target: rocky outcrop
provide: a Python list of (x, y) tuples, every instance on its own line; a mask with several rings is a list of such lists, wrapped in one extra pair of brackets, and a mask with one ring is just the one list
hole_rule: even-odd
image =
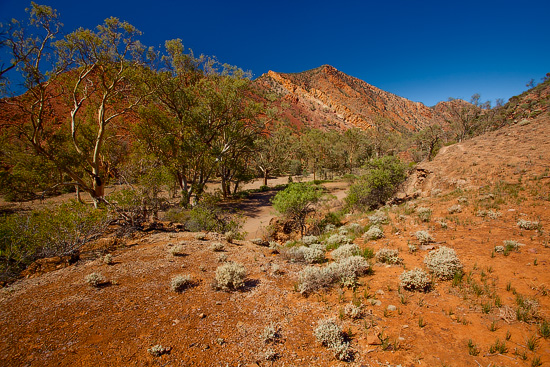
[(303, 123), (316, 128), (323, 120), (328, 127), (344, 130), (354, 127), (368, 129), (383, 122), (389, 124), (390, 128), (400, 131), (407, 130), (418, 130), (437, 121), (444, 121), (446, 112), (445, 103), (438, 105), (438, 109), (428, 107), (418, 102), (414, 102), (377, 88), (359, 79), (350, 76), (328, 65), (300, 73), (288, 74), (271, 71), (257, 79), (257, 83), (262, 84), (290, 104), (287, 109), (295, 109), (302, 118)]

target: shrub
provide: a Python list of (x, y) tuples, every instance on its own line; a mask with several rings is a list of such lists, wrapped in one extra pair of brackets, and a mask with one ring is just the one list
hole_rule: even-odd
[(363, 312), (362, 307), (354, 305), (353, 303), (348, 303), (344, 308), (344, 315), (352, 319), (358, 319), (362, 317), (363, 316)]
[(519, 220), (518, 220), (517, 224), (519, 228), (527, 230), (535, 230), (540, 228), (540, 223), (536, 221), (530, 221), (522, 219), (521, 219)]
[(207, 239), (207, 238), (206, 234), (199, 232), (200, 233), (196, 233), (194, 237), (195, 237), (196, 240), (202, 241), (206, 241)]
[(185, 224), (186, 229), (191, 232), (207, 231), (220, 233), (233, 232), (234, 234), (234, 238), (238, 237), (238, 234), (242, 226), (241, 218), (226, 211), (217, 206), (215, 202), (206, 200), (201, 202), (190, 210), (188, 212), (189, 218)]
[(396, 156), (386, 156), (385, 157), (374, 159), (367, 163), (368, 173), (360, 178), (357, 182), (350, 186), (348, 195), (345, 200), (348, 208), (362, 211), (374, 209), (384, 204), (394, 193), (398, 185), (402, 183), (406, 177), (406, 167)]
[(309, 236), (305, 236), (301, 238), (301, 242), (307, 246), (311, 245), (318, 242), (318, 237), (316, 236), (311, 235)]
[(424, 292), (429, 290), (431, 286), (431, 281), (429, 276), (426, 272), (419, 268), (415, 268), (415, 269), (408, 271), (403, 272), (400, 276), (400, 285), (405, 289), (411, 291), (422, 291)]
[(38, 258), (58, 256), (67, 256), (75, 254), (83, 245), (96, 238), (104, 232), (111, 220), (111, 214), (103, 209), (97, 209), (74, 201), (59, 206), (32, 211), (28, 213), (0, 216), (0, 280), (7, 280), (13, 277), (17, 277), (20, 271)]
[(285, 190), (278, 192), (272, 201), (274, 208), (280, 213), (289, 219), (293, 220), (299, 225), (302, 237), (304, 229), (306, 217), (308, 213), (314, 210), (313, 206), (322, 198), (323, 194), (321, 187), (308, 183), (291, 183)]
[(440, 279), (445, 280), (453, 279), (455, 273), (462, 271), (463, 266), (453, 249), (446, 247), (440, 247), (439, 249), (428, 252), (430, 253), (425, 257), (424, 262), (430, 271), (434, 273), (434, 275)]
[(161, 356), (161, 355), (169, 353), (171, 349), (170, 347), (164, 347), (161, 345), (155, 345), (147, 350), (152, 356), (157, 357)]
[(229, 290), (236, 290), (244, 286), (244, 281), (246, 277), (246, 269), (240, 264), (231, 262), (220, 266), (216, 270), (216, 281), (218, 289)]
[(452, 206), (447, 209), (449, 214), (459, 213), (462, 212), (462, 206), (457, 204)]
[(422, 230), (420, 231), (415, 232), (415, 235), (418, 240), (421, 243), (419, 244), (425, 245), (430, 243), (434, 241), (433, 237), (426, 231)]
[(331, 263), (327, 268), (333, 274), (333, 278), (340, 281), (342, 285), (347, 286), (351, 286), (355, 285), (358, 276), (367, 273), (370, 269), (370, 264), (361, 256), (350, 256), (352, 257), (347, 257), (335, 263)]
[(371, 226), (368, 231), (364, 233), (363, 237), (367, 239), (368, 240), (375, 240), (384, 237), (384, 233), (383, 233), (382, 229), (377, 226)]
[(309, 248), (305, 246), (300, 246), (298, 247), (293, 247), (287, 250), (286, 254), (292, 261), (299, 262), (305, 262), (310, 264), (323, 262), (325, 259), (325, 254), (322, 249), (313, 247)]
[(95, 272), (86, 276), (85, 279), (86, 283), (94, 287), (98, 287), (100, 286), (108, 283), (108, 281), (101, 273), (97, 273)]
[(184, 246), (180, 245), (176, 245), (172, 247), (171, 247), (169, 251), (174, 256), (185, 256)]
[(217, 252), (221, 252), (225, 250), (225, 247), (223, 243), (217, 242), (215, 242), (211, 244), (211, 247), (212, 251)]
[(323, 288), (327, 288), (338, 281), (344, 285), (355, 285), (358, 276), (366, 273), (371, 269), (369, 264), (362, 256), (351, 256), (323, 267), (308, 266), (299, 273), (299, 277), (297, 289), (301, 294), (306, 295)]
[(383, 263), (392, 264), (398, 264), (402, 263), (403, 259), (399, 258), (397, 249), (381, 248), (376, 254), (376, 258), (379, 262)]
[(114, 263), (113, 259), (111, 254), (106, 254), (103, 258), (103, 263), (107, 265), (113, 265)]
[(416, 212), (419, 218), (422, 222), (429, 222), (431, 218), (432, 212), (433, 211), (429, 208), (425, 207), (420, 207), (416, 209)]
[(325, 240), (325, 244), (327, 249), (334, 248), (336, 248), (343, 244), (346, 244), (351, 242), (350, 238), (344, 235), (340, 234), (334, 234), (329, 237), (329, 238)]
[(334, 352), (337, 359), (345, 361), (351, 359), (352, 355), (349, 345), (341, 328), (333, 319), (326, 319), (320, 321), (318, 325), (314, 330), (314, 334), (317, 340), (324, 346), (330, 349)]
[(368, 217), (369, 220), (371, 224), (376, 225), (387, 224), (389, 221), (387, 214), (382, 211), (378, 211), (373, 214), (369, 216)]
[(192, 282), (192, 280), (191, 276), (187, 275), (179, 275), (172, 278), (171, 283), (171, 289), (176, 292), (180, 292), (191, 286)]
[(340, 260), (344, 258), (354, 256), (359, 254), (360, 252), (360, 248), (355, 244), (351, 243), (349, 244), (345, 244), (334, 250), (331, 253), (334, 260)]
[(302, 295), (306, 295), (323, 288), (329, 287), (335, 280), (335, 275), (331, 268), (326, 267), (322, 267), (308, 266), (301, 271), (298, 276), (298, 282), (297, 289)]
[(264, 343), (275, 343), (281, 336), (281, 329), (279, 325), (275, 323), (270, 323), (270, 325), (266, 326), (260, 336), (260, 339), (264, 341)]

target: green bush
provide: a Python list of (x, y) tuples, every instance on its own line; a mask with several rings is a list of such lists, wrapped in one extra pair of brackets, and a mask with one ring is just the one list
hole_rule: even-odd
[(286, 217), (295, 221), (300, 227), (302, 237), (304, 230), (306, 217), (308, 213), (314, 210), (313, 206), (322, 198), (323, 194), (322, 188), (316, 185), (309, 183), (292, 183), (285, 189), (277, 194), (272, 201), (274, 208), (280, 213)]
[(386, 156), (381, 158), (371, 160), (367, 165), (368, 171), (366, 175), (360, 177), (357, 182), (350, 187), (348, 195), (345, 200), (348, 208), (353, 210), (366, 211), (376, 209), (385, 203), (395, 193), (397, 186), (403, 182), (406, 177), (407, 170), (405, 165), (396, 157), (392, 156)]
[(106, 210), (94, 208), (74, 201), (57, 207), (37, 210), (28, 213), (8, 215), (0, 218), (0, 273), (2, 278), (9, 278), (38, 258), (46, 257), (71, 255), (77, 252), (84, 244), (102, 234), (110, 221), (110, 215)]

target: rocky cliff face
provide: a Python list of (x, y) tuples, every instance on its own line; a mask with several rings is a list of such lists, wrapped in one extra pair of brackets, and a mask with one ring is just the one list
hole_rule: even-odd
[(299, 120), (298, 116), (302, 116), (301, 121), (294, 121), (311, 127), (332, 128), (343, 130), (355, 127), (363, 129), (369, 129), (384, 120), (389, 121), (396, 130), (418, 130), (432, 123), (444, 120), (445, 110), (444, 106), (445, 102), (438, 104), (438, 109), (428, 107), (418, 102), (414, 102), (377, 88), (359, 79), (350, 76), (326, 64), (318, 68), (299, 73), (287, 74), (270, 71), (257, 79), (257, 83), (269, 89), (283, 100), (283, 112), (292, 122), (292, 116)]

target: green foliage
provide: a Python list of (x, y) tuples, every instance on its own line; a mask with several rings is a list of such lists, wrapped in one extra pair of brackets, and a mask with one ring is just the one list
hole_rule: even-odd
[(42, 257), (63, 256), (73, 254), (86, 243), (100, 235), (105, 229), (110, 220), (110, 214), (105, 210), (97, 210), (85, 205), (75, 202), (71, 202), (58, 207), (36, 210), (29, 213), (7, 215), (0, 218), (0, 275), (5, 278), (11, 276), (35, 260)]
[(314, 210), (314, 205), (323, 197), (323, 192), (321, 187), (308, 183), (292, 183), (284, 190), (280, 192), (273, 198), (272, 202), (275, 209), (284, 216), (297, 222), (300, 226), (302, 236), (305, 224), (305, 220), (308, 213)]
[(397, 157), (391, 156), (386, 156), (381, 158), (371, 160), (366, 167), (368, 170), (367, 174), (363, 176), (354, 184), (350, 187), (348, 196), (346, 198), (346, 203), (348, 208), (356, 210), (365, 211), (376, 209), (385, 203), (395, 192), (398, 185), (404, 181), (407, 172), (406, 167)]

